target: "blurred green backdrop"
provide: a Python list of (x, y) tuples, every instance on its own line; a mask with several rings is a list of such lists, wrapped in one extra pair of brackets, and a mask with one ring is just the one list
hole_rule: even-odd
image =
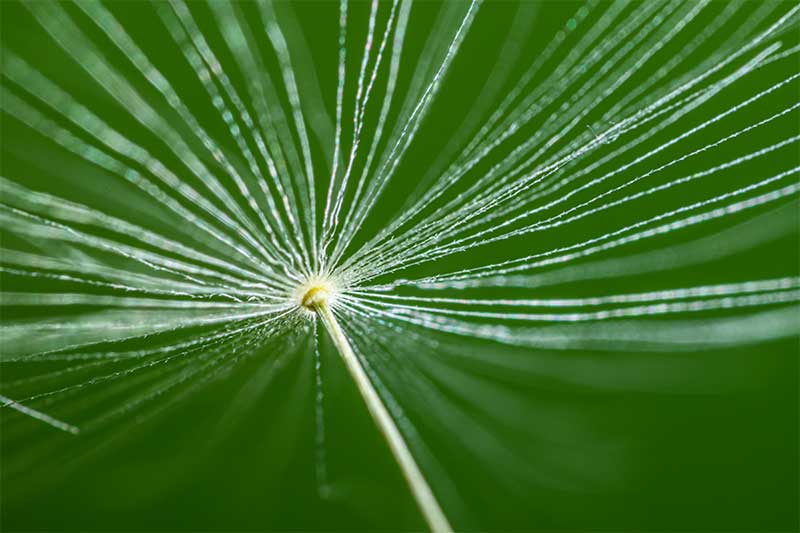
[[(798, 528), (798, 340), (786, 339), (751, 346), (694, 353), (533, 352), (537, 361), (552, 361), (528, 376), (450, 359), (464, 373), (488, 379), (524, 402), (532, 416), (520, 425), (540, 426), (541, 440), (530, 443), (554, 462), (569, 462), (568, 470), (588, 473), (583, 482), (516, 487), (473, 454), (459, 453), (462, 434), (444, 435), (411, 408), (408, 414), (451, 480), (461, 501), (452, 518), (456, 529), (636, 531), (792, 531)], [(242, 411), (231, 409), (239, 392), (263, 377), (263, 360), (249, 359), (223, 380), (202, 389), (156, 417), (137, 424), (137, 412), (100, 434), (74, 437), (23, 421), (18, 413), (3, 409), (3, 424), (27, 424), (24, 439), (2, 439), (2, 529), (53, 531), (216, 530), (418, 530), (425, 527), (390, 455), (337, 356), (322, 335), (322, 363), (325, 381), (326, 457), (333, 493), (321, 499), (315, 479), (314, 362), (305, 356), (290, 357), (255, 403)], [(361, 237), (372, 235), (397, 211), (439, 154), (499, 61), (504, 40), (521, 8), (511, 1), (484, 4), (415, 143)], [(169, 231), (142, 193), (61, 149), (4, 114), (2, 126), (2, 174), (10, 179)], [(538, 291), (536, 295), (567, 297), (589, 293), (624, 292), (798, 274), (797, 228), (733, 258), (669, 272)], [(147, 137), (135, 120), (97, 87), (18, 3), (2, 2), (2, 50), (12, 50), (66, 88), (120, 130)], [(108, 6), (211, 131), (224, 131), (221, 121), (150, 5), (140, 2), (111, 2)], [(279, 13), (293, 12), (297, 21), (283, 20), (293, 39), (306, 40), (327, 109), (334, 114), (338, 4), (334, 2), (279, 3)], [(526, 9), (531, 21), (510, 72), (514, 81), (581, 4), (549, 1)], [(442, 4), (424, 1), (413, 8), (398, 92), (412, 83), (414, 61)], [(493, 261), (534, 244), (516, 241), (418, 267), (401, 275), (415, 277)], [(541, 249), (620, 225), (612, 216), (536, 238)], [(70, 4), (63, 7), (124, 74), (118, 51)], [(600, 436), (574, 447), (547, 438), (561, 423)], [(759, 80), (747, 80), (726, 91), (710, 107), (721, 110), (751, 95)], [(50, 282), (3, 275), (4, 291), (49, 291)], [(192, 2), (191, 9), (212, 46), (220, 39), (206, 5)], [(362, 42), (369, 6), (366, 2), (350, 6), (354, 43)], [(517, 356), (534, 351), (473, 341), (475, 353)], [(28, 447), (48, 450), (46, 463), (10, 468)], [(3, 320), (51, 316), (53, 310), (3, 308)], [(43, 369), (36, 365), (3, 365), (4, 380), (35, 375)], [(780, 139), (797, 132), (796, 119), (770, 129), (762, 140)], [(653, 204), (627, 208), (625, 215), (634, 221), (652, 215)], [(756, 167), (765, 177), (786, 168), (784, 161)], [(356, 44), (348, 59), (348, 72), (357, 72), (361, 52)], [(454, 392), (453, 399), (467, 412), (483, 416)], [(769, 212), (767, 208), (735, 217), (738, 223)], [(152, 151), (168, 161), (169, 151), (153, 142)], [(148, 90), (131, 68), (130, 77), (144, 93)], [(744, 122), (760, 115), (755, 108), (738, 119)], [(26, 246), (4, 233), (6, 246)], [(774, 97), (789, 102), (797, 97), (784, 91)], [(243, 76), (231, 68), (234, 85), (244, 83)], [(728, 160), (745, 149), (731, 146)], [(659, 67), (647, 64), (641, 79)], [(678, 146), (663, 158), (681, 156)], [(796, 202), (781, 207), (797, 214)], [(710, 195), (721, 185), (707, 184)], [(319, 160), (320, 175), (329, 163)], [(718, 138), (709, 130), (705, 142)], [(430, 354), (447, 362), (447, 354)], [(678, 41), (665, 54), (682, 47)], [(676, 192), (672, 202), (685, 202)]]

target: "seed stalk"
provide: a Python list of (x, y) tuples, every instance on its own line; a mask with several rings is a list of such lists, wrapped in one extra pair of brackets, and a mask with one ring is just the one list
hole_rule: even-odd
[(407, 482), (413, 496), (423, 516), (433, 533), (444, 533), (453, 532), (451, 527), (399, 430), (367, 375), (326, 300), (321, 300), (314, 303), (313, 308), (323, 323), (356, 385), (374, 421), (383, 435)]

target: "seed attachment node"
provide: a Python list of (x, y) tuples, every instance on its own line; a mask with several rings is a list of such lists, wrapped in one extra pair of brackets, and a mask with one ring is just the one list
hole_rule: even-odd
[(316, 277), (310, 279), (296, 289), (296, 299), (300, 307), (310, 312), (314, 312), (318, 307), (329, 304), (333, 299), (336, 292), (336, 288), (334, 283), (330, 279), (321, 277)]

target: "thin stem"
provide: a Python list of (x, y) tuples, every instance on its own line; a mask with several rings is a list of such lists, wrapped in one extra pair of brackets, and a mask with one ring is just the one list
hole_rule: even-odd
[(420, 470), (399, 430), (365, 372), (358, 358), (353, 351), (349, 342), (334, 315), (325, 301), (315, 302), (314, 308), (323, 323), (359, 390), (373, 419), (385, 438), (431, 531), (436, 533), (451, 532), (452, 528), (437, 501), (431, 489)]

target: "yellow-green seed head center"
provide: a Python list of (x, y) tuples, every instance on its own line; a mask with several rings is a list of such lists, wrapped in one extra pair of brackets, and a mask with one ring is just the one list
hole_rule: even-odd
[(310, 312), (314, 312), (319, 307), (330, 303), (334, 297), (336, 292), (336, 287), (333, 281), (326, 277), (314, 277), (309, 279), (295, 290), (295, 296), (298, 306)]
[(325, 286), (313, 286), (307, 290), (302, 299), (302, 305), (309, 309), (313, 309), (318, 305), (326, 303), (330, 296), (330, 292)]

